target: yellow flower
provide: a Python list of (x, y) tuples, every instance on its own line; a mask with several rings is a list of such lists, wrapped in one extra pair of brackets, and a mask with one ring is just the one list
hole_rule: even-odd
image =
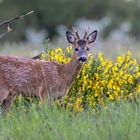
[(97, 73), (94, 74), (96, 80), (99, 80), (99, 74)]
[(132, 62), (132, 63), (135, 67), (137, 64), (137, 62), (135, 58)]
[[(88, 106), (92, 108), (94, 110), (96, 110), (96, 106), (99, 104), (106, 107), (106, 101), (123, 100), (136, 98), (140, 92), (140, 83), (136, 83), (138, 79), (139, 77), (140, 79), (140, 66), (137, 62), (136, 59), (133, 59), (130, 52), (128, 52), (127, 55), (123, 56), (118, 56), (116, 61), (113, 61), (109, 58), (103, 58), (102, 53), (99, 54), (98, 59), (94, 59), (93, 55), (89, 55), (88, 61), (84, 64), (81, 72), (77, 77), (69, 93), (62, 102), (75, 112), (78, 112), (83, 111), (86, 101), (86, 107)], [(53, 60), (58, 62), (64, 64), (68, 63), (71, 59), (72, 58), (71, 54), (73, 53), (73, 47), (71, 46), (65, 50), (58, 48), (54, 50), (48, 51), (46, 55), (44, 55), (48, 57), (44, 58), (49, 61), (53, 61)]]
[(113, 80), (111, 79), (108, 84), (107, 87), (110, 89), (112, 89), (113, 85)]
[(133, 83), (132, 77), (129, 77), (128, 79), (128, 83), (130, 84), (134, 84)]
[(99, 95), (98, 91), (95, 91), (95, 95), (94, 93), (95, 97), (96, 97), (100, 96)]
[(43, 58), (41, 59), (45, 59), (45, 55), (43, 53), (41, 57)]
[(115, 64), (114, 67), (111, 69), (116, 72), (117, 70), (118, 72), (118, 68)]
[(109, 100), (112, 100), (110, 101), (114, 100), (114, 99), (113, 95), (109, 95)]
[(103, 60), (102, 53), (100, 53), (99, 55), (99, 59), (102, 63)]
[(55, 55), (54, 51), (50, 51), (50, 56), (52, 57), (56, 56)]
[(123, 63), (124, 59), (120, 56), (117, 57), (117, 62), (121, 65)]

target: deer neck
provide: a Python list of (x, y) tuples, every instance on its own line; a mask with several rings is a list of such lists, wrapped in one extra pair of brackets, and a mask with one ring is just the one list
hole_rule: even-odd
[(82, 68), (83, 64), (78, 61), (77, 59), (77, 55), (74, 51), (74, 53), (70, 62), (67, 64), (65, 66), (66, 73), (65, 77), (66, 81), (68, 84), (69, 85), (70, 83), (70, 86), (72, 82), (73, 82), (80, 72)]

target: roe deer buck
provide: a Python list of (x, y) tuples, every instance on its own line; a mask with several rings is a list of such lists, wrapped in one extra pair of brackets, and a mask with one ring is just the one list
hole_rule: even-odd
[(66, 64), (59, 64), (55, 62), (48, 62), (44, 60), (35, 60), (28, 58), (24, 58), (5, 56), (1, 56), (0, 59), (0, 104), (6, 112), (9, 109), (16, 96), (22, 95), (23, 96), (37, 96), (43, 102), (47, 99), (45, 98), (51, 97), (52, 100), (61, 98), (66, 94), (67, 94), (74, 80), (80, 72), (84, 62), (87, 60), (87, 56), (89, 49), (90, 45), (95, 41), (97, 35), (97, 31), (95, 30), (89, 34), (88, 35), (86, 30), (83, 38), (81, 40), (76, 30), (74, 35), (69, 31), (66, 32), (66, 34), (68, 42), (72, 44), (74, 48), (74, 51), (73, 56), (70, 62)]

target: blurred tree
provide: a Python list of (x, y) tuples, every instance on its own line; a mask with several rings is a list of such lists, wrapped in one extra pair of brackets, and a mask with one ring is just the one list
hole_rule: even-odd
[(117, 27), (124, 21), (128, 21), (132, 23), (132, 34), (137, 36), (138, 38), (140, 35), (140, 1), (138, 0), (117, 0), (119, 1), (113, 0), (60, 0), (10, 0), (6, 0), (2, 3), (0, 3), (0, 20), (4, 20), (15, 15), (19, 14), (23, 14), (29, 11), (33, 10), (35, 11), (35, 15), (26, 18), (26, 19), (15, 24), (15, 22), (12, 23), (13, 28), (16, 28), (15, 33), (14, 31), (10, 37), (10, 38), (15, 40), (15, 38), (19, 39), (19, 37), (23, 34), (25, 27), (29, 26), (33, 26), (39, 29), (44, 27), (48, 27), (50, 32), (50, 38), (57, 33), (55, 31), (56, 26), (60, 24), (64, 24), (68, 27), (71, 27), (77, 18), (82, 17), (86, 17), (92, 19), (99, 19), (105, 16), (109, 16), (111, 18), (112, 22), (112, 24), (104, 31), (108, 34), (113, 29)]

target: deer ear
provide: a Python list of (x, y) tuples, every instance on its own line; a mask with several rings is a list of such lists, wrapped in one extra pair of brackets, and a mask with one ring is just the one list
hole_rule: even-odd
[(97, 36), (97, 30), (94, 31), (88, 35), (87, 40), (89, 44), (94, 42)]
[(76, 40), (75, 36), (69, 31), (67, 31), (66, 34), (67, 39), (69, 43), (74, 44)]

